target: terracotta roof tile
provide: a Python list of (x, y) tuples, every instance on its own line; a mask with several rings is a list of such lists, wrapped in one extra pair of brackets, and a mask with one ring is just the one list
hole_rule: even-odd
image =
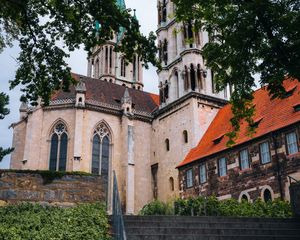
[[(258, 137), (300, 121), (300, 111), (295, 112), (293, 106), (297, 105), (300, 101), (300, 82), (297, 80), (286, 80), (283, 85), (287, 91), (295, 89), (292, 96), (282, 99), (271, 99), (265, 87), (255, 91), (253, 103), (255, 104), (256, 108), (254, 119), (260, 121), (256, 130), (256, 133), (253, 134), (252, 138), (247, 134), (247, 124), (244, 120), (241, 124), (241, 129), (236, 140), (236, 145), (244, 143), (254, 138)], [(217, 145), (212, 141), (219, 138), (224, 133), (229, 133), (232, 129), (230, 121), (232, 117), (231, 105), (228, 104), (221, 109), (196, 147), (190, 151), (186, 157), (177, 167), (181, 167), (195, 161), (227, 149), (226, 144), (228, 140), (227, 136), (223, 137)]]
[[(92, 100), (108, 104), (117, 106), (121, 107), (121, 100), (124, 94), (126, 87), (112, 83), (97, 79), (91, 78), (72, 73), (74, 79), (79, 81), (80, 77), (82, 78), (85, 83), (87, 91), (86, 92), (86, 100)], [(132, 100), (135, 110), (139, 111), (143, 111), (151, 113), (157, 109), (159, 96), (155, 94), (133, 89), (128, 89), (129, 93), (132, 98)], [(52, 95), (52, 100), (75, 99), (76, 94), (75, 91), (75, 87), (71, 86), (69, 92), (59, 91)]]

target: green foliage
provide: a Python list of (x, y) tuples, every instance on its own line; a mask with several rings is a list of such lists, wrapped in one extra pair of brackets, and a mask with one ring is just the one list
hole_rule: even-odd
[(14, 170), (8, 169), (10, 170), (1, 170), (1, 172), (10, 172), (17, 173), (36, 174), (40, 174), (43, 179), (43, 183), (45, 184), (49, 184), (53, 182), (53, 180), (57, 179), (61, 179), (62, 177), (70, 175), (77, 176), (93, 176), (92, 174), (83, 172), (67, 172), (57, 171), (39, 170)]
[(105, 207), (100, 204), (86, 204), (71, 208), (45, 207), (38, 205), (24, 204), (14, 206), (13, 205), (0, 208), (0, 239), (9, 240), (42, 240), (46, 239), (57, 240), (79, 240), (83, 239), (90, 240), (107, 240), (111, 239), (108, 233), (109, 228), (108, 221), (105, 211)]
[[(8, 113), (9, 115), (9, 109), (6, 107), (9, 103), (9, 96), (2, 92), (0, 92), (0, 120), (4, 119), (4, 118)], [(13, 150), (12, 148), (4, 149), (1, 146), (0, 148), (0, 163), (3, 160), (4, 156), (5, 156), (11, 153)], [(1, 36), (0, 38), (0, 50), (1, 48)], [(1, 31), (1, 27), (0, 29)]]
[[(84, 1), (80, 0), (70, 0), (66, 1), (56, 0), (46, 0), (42, 1), (36, 0), (2, 0), (0, 11), (0, 50), (7, 46), (13, 39), (18, 40), (21, 52), (18, 58), (19, 66), (15, 78), (11, 83), (11, 89), (21, 84), (23, 93), (22, 101), (28, 100), (33, 105), (37, 104), (38, 97), (41, 97), (46, 106), (49, 102), (52, 92), (61, 89), (67, 91), (69, 87), (74, 81), (71, 76), (66, 60), (71, 52), (83, 45), (86, 51), (91, 54), (92, 48), (103, 43), (112, 38), (113, 34), (119, 32), (121, 28), (125, 33), (121, 41), (122, 47), (115, 50), (121, 50), (128, 61), (133, 60), (133, 54), (138, 53), (147, 68), (149, 62), (157, 65), (156, 56), (155, 36), (152, 32), (149, 37), (143, 36), (139, 30), (139, 24), (135, 17), (131, 16), (131, 10), (122, 9), (116, 4), (116, 0), (88, 0)], [(94, 28), (97, 21), (99, 24), (99, 29)]]
[(173, 215), (173, 208), (171, 204), (170, 203), (166, 203), (156, 200), (152, 202), (151, 202), (143, 207), (141, 211), (140, 210), (140, 215)]
[(212, 196), (207, 198), (202, 197), (185, 199), (187, 200), (179, 199), (175, 200), (173, 204), (166, 205), (166, 204), (161, 202), (155, 201), (150, 203), (143, 207), (140, 214), (143, 215), (169, 215), (173, 213), (176, 215), (185, 216), (219, 216), (250, 217), (273, 217), (284, 218), (291, 217), (292, 215), (291, 207), (289, 203), (284, 201), (276, 200), (272, 202), (264, 202), (260, 200), (255, 201), (254, 203), (250, 203), (245, 201), (239, 202), (234, 199), (230, 199), (222, 201), (218, 201), (216, 197)]
[(254, 111), (254, 107), (251, 102), (252, 100), (253, 88), (255, 84), (254, 74), (259, 74), (261, 78), (260, 83), (266, 85), (272, 97), (282, 97), (286, 94), (282, 84), (286, 76), (300, 80), (300, 7), (299, 0), (281, 1), (277, 0), (273, 1), (242, 0), (238, 1), (214, 0), (173, 0), (176, 5), (176, 17), (178, 21), (191, 22), (195, 23), (195, 29), (205, 29), (209, 34), (211, 41), (205, 45), (202, 52), (208, 66), (214, 73), (217, 90), (221, 90), (228, 85), (234, 86), (235, 90), (231, 99), (233, 115), (231, 122), (233, 126), (233, 131), (228, 134), (230, 140), (229, 145), (233, 144), (239, 130), (240, 120), (245, 119), (248, 123), (250, 127), (250, 132), (256, 129), (251, 128)]

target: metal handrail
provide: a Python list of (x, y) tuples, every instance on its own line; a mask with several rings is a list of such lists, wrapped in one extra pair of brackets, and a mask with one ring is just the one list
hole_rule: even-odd
[(291, 185), (293, 180), (294, 181), (297, 183), (299, 183), (300, 181), (294, 178), (295, 177), (288, 176), (290, 185)]
[(113, 206), (112, 217), (112, 221), (114, 236), (114, 240), (126, 240), (126, 233), (124, 225), (123, 215), (121, 205), (119, 193), (118, 189), (118, 185), (116, 175), (114, 170), (113, 173), (113, 180), (114, 178), (113, 185)]

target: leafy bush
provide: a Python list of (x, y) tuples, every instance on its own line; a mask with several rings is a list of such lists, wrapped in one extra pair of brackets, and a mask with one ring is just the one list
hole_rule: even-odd
[(72, 208), (46, 207), (35, 204), (22, 204), (20, 205), (12, 205), (0, 208), (0, 239), (7, 240), (42, 240), (46, 239), (53, 240), (79, 240), (83, 239), (88, 240), (109, 240), (110, 238), (108, 232), (109, 226), (104, 206), (100, 204), (85, 204)]
[(230, 199), (222, 201), (218, 201), (216, 197), (212, 196), (207, 198), (202, 197), (194, 198), (190, 198), (185, 200), (181, 199), (178, 199), (172, 204), (167, 205), (161, 202), (156, 201), (146, 205), (141, 212), (142, 215), (168, 215), (173, 212), (175, 215), (186, 216), (225, 216), (248, 217), (278, 217), (282, 218), (291, 217), (292, 215), (291, 207), (289, 203), (284, 201), (276, 200), (272, 202), (265, 202), (258, 200), (253, 203), (242, 201), (241, 203), (234, 199)]
[(140, 210), (140, 215), (173, 215), (173, 206), (170, 204), (161, 202), (161, 201), (156, 200), (152, 202), (151, 202), (143, 207), (141, 211)]

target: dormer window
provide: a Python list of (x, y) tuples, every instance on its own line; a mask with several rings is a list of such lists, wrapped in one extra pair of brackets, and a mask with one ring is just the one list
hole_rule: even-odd
[(261, 118), (255, 119), (254, 119), (252, 124), (250, 124), (250, 127), (255, 128), (255, 129), (259, 127), (259, 125), (263, 119), (262, 116)]
[(224, 134), (223, 134), (219, 136), (213, 140), (213, 143), (216, 144), (220, 143), (224, 136)]
[(295, 87), (292, 87), (288, 89), (286, 89), (286, 91), (284, 95), (284, 98), (287, 98), (293, 95), (294, 92), (297, 87), (298, 86), (293, 86)]
[(300, 110), (300, 103), (296, 104), (293, 106), (295, 112), (299, 112)]

